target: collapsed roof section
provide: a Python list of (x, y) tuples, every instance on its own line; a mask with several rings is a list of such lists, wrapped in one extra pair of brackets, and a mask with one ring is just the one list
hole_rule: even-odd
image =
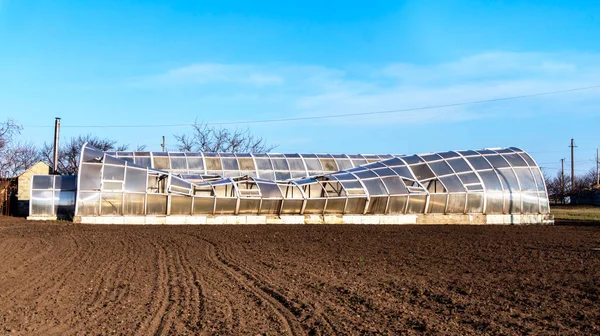
[(488, 214), (549, 213), (546, 188), (539, 168), (527, 153), (517, 148), (489, 149), (474, 151), (454, 151), (416, 155), (369, 155), (188, 153), (160, 152), (102, 152), (86, 144), (82, 149), (76, 207), (76, 216), (123, 215), (229, 215), (252, 214), (291, 215), (325, 214), (483, 213)]

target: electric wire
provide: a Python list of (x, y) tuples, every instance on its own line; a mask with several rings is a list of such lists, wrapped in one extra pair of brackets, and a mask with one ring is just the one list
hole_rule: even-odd
[[(314, 120), (351, 117), (373, 115), (378, 115), (417, 111), (470, 105), (521, 99), (556, 94), (594, 89), (600, 88), (600, 85), (591, 86), (538, 93), (498, 98), (446, 104), (425, 106), (413, 108), (408, 108), (378, 111), (339, 114), (335, 115), (313, 116), (272, 119), (237, 121), (211, 122), (206, 122), (205, 125), (240, 125), (269, 123), (299, 121)], [(190, 127), (194, 124), (152, 124), (142, 125), (138, 124), (130, 125), (61, 125), (61, 127), (70, 128), (143, 128), (166, 127)], [(35, 128), (54, 127), (50, 125), (37, 125), (24, 127)]]

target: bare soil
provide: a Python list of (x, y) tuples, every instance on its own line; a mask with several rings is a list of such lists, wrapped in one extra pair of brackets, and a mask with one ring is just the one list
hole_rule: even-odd
[(44, 222), (35, 223), (0, 216), (0, 334), (177, 334), (414, 334), (598, 334), (600, 330), (600, 226), (361, 226), (357, 225), (323, 226), (99, 226)]

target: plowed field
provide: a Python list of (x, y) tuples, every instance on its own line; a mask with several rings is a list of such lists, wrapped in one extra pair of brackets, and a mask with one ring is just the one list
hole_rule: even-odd
[(480, 226), (310, 226), (97, 226), (66, 223), (34, 223), (0, 216), (0, 333), (35, 334), (175, 334), (396, 334), (401, 333), (484, 334), (598, 334), (600, 330), (600, 227)]

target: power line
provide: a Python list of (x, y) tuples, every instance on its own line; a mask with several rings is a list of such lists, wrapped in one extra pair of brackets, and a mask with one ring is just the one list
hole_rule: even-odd
[[(257, 120), (251, 120), (232, 122), (207, 122), (208, 125), (232, 125), (251, 124), (313, 120), (352, 117), (356, 116), (375, 115), (387, 114), (443, 108), (469, 105), (486, 103), (536, 97), (540, 96), (587, 90), (600, 88), (599, 85), (577, 88), (553, 91), (531, 94), (482, 100), (448, 104), (424, 106), (422, 107), (377, 111), (354, 113), (349, 113), (333, 115), (286, 118)], [(76, 128), (141, 128), (164, 127), (189, 127), (193, 124), (150, 124), (148, 125), (64, 125), (61, 127)], [(30, 128), (47, 127), (52, 126), (25, 126)]]

